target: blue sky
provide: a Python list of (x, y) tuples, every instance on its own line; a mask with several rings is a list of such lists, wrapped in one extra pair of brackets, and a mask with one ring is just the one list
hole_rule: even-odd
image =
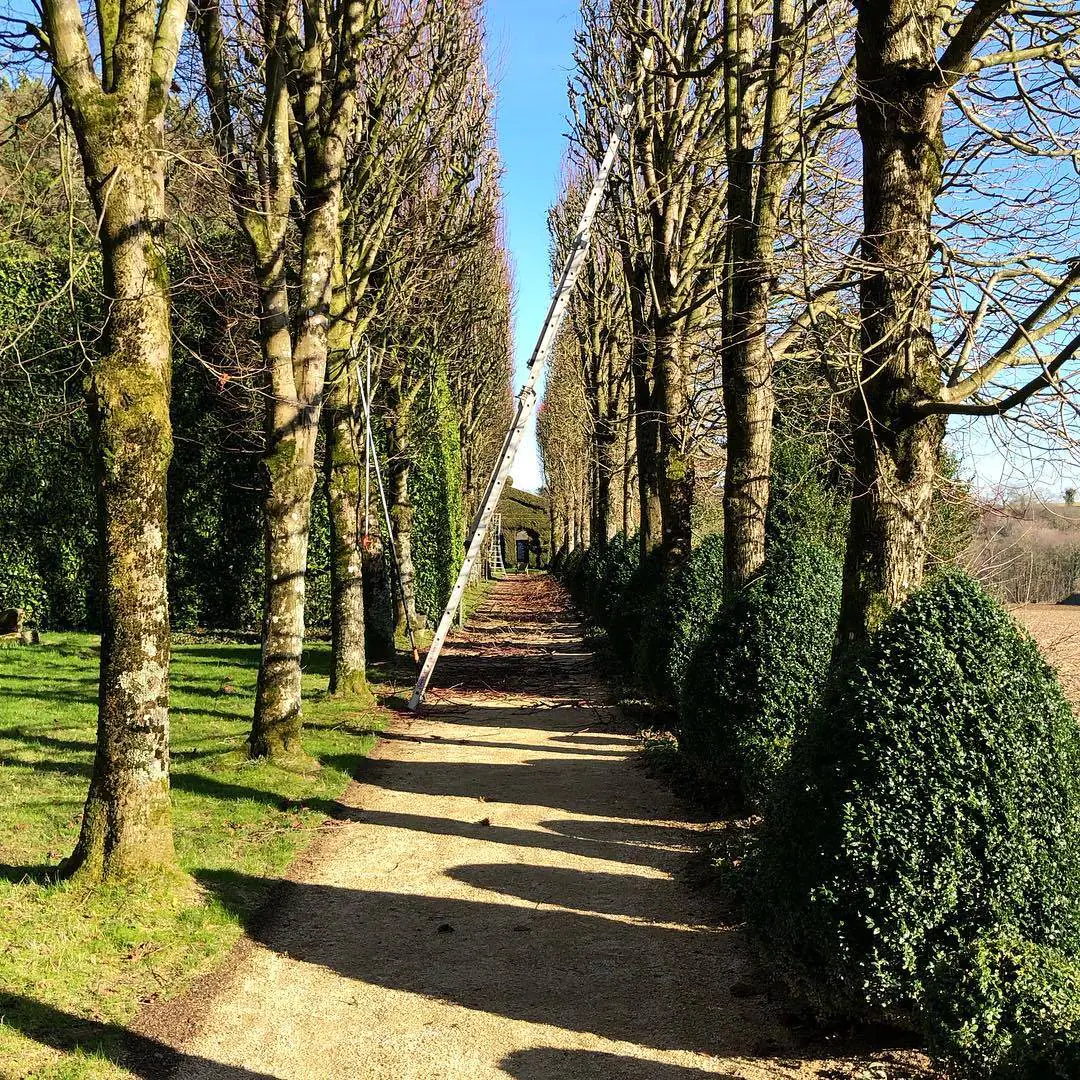
[[(530, 354), (550, 300), (551, 284), (546, 214), (557, 195), (566, 138), (566, 85), (572, 66), (572, 37), (578, 21), (578, 0), (485, 0), (491, 74), (497, 93), (497, 132), (505, 173), (503, 179), (505, 216), (516, 287), (515, 328), (515, 390), (524, 382), (524, 366)], [(536, 490), (543, 481), (533, 431), (523, 443), (512, 472), (515, 486)]]
[[(484, 0), (489, 46), (489, 69), (497, 93), (497, 134), (505, 172), (503, 179), (505, 217), (516, 288), (515, 327), (515, 390), (525, 381), (524, 366), (533, 346), (549, 302), (551, 289), (546, 214), (557, 195), (566, 138), (566, 84), (572, 68), (572, 37), (578, 21), (578, 0)], [(974, 473), (979, 487), (992, 488), (1000, 485), (1033, 487), (1054, 498), (1076, 469), (1066, 454), (1027, 450), (1013, 442), (1006, 451), (992, 436), (1006, 432), (1002, 425), (982, 422), (972, 425), (952, 424), (953, 443), (965, 458), (964, 474)], [(533, 430), (524, 442), (512, 470), (515, 486), (536, 490), (543, 482)]]

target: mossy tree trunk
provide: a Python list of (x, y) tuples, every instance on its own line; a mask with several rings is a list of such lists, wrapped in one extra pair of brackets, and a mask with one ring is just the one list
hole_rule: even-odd
[[(255, 707), (249, 743), (251, 755), (307, 765), (301, 744), (302, 716), (301, 667), (311, 498), (316, 480), (315, 453), (326, 378), (332, 285), (340, 257), (338, 230), (346, 143), (353, 126), (359, 73), (377, 12), (368, 0), (353, 0), (341, 5), (315, 3), (300, 16), (296, 8), (271, 6), (258, 11), (264, 54), (253, 53), (250, 43), (228, 39), (217, 0), (197, 0), (195, 22), (203, 61), (215, 146), (227, 179), (233, 210), (251, 245), (260, 294), (262, 348), (269, 386), (266, 429), (264, 520), (265, 524), (264, 611), (262, 646)], [(294, 309), (287, 289), (286, 238), (290, 224), (296, 227), (299, 239)], [(249, 63), (252, 84), (241, 87), (233, 69)], [(294, 175), (302, 180), (302, 198), (294, 198)], [(241, 141), (253, 130), (257, 133), (248, 144)]]
[(96, 756), (79, 839), (65, 870), (95, 880), (121, 878), (169, 867), (174, 862), (169, 790), (168, 680), (170, 637), (166, 580), (166, 481), (172, 450), (170, 417), (171, 355), (169, 280), (161, 241), (165, 222), (164, 114), (186, 12), (186, 3), (145, 4), (135, 10), (120, 8), (100, 28), (99, 71), (91, 56), (81, 11), (74, 0), (45, 0), (43, 38), (80, 151), (89, 192), (99, 220), (104, 295), (109, 305), (100, 354), (92, 363), (86, 386), (95, 447), (103, 576), (102, 636)]
[(689, 375), (683, 363), (683, 330), (663, 323), (657, 329), (655, 340), (656, 355), (655, 368), (657, 410), (664, 419), (659, 425), (659, 441), (660, 459), (658, 472), (662, 535), (660, 547), (661, 557), (667, 572), (672, 572), (690, 556), (692, 545), (692, 513), (695, 483), (695, 468), (690, 443)]
[(863, 150), (864, 233), (862, 243), (863, 273), (860, 298), (862, 331), (862, 386), (854, 398), (855, 441), (853, 495), (840, 624), (840, 641), (847, 645), (860, 642), (920, 585), (923, 578), (934, 480), (946, 421), (941, 415), (914, 419), (916, 406), (940, 393), (940, 368), (933, 332), (931, 301), (932, 213), (941, 184), (944, 155), (942, 117), (947, 87), (941, 76), (936, 53), (938, 6), (929, 0), (861, 5), (857, 39), (858, 98), (857, 115)]
[(172, 447), (169, 407), (171, 370), (168, 277), (159, 243), (164, 217), (163, 199), (140, 187), (153, 180), (136, 169), (115, 174), (101, 235), (105, 294), (110, 300), (103, 355), (93, 366), (88, 393), (97, 460), (99, 513), (104, 579), (97, 752), (79, 842), (69, 867), (81, 867), (94, 878), (106, 878), (171, 864), (173, 855), (169, 792), (168, 672), (170, 651), (166, 566), (166, 483)]
[(412, 465), (412, 449), (409, 437), (409, 412), (412, 402), (402, 401), (395, 377), (388, 380), (387, 436), (389, 443), (388, 478), (387, 483), (390, 514), (396, 548), (398, 588), (394, 592), (394, 620), (396, 633), (406, 633), (408, 620), (415, 623), (415, 568), (413, 558), (412, 534), (414, 515), (410, 494), (410, 477)]
[(361, 527), (363, 512), (361, 486), (364, 430), (359, 420), (359, 408), (348, 348), (335, 348), (332, 353), (333, 361), (326, 406), (326, 479), (329, 511), (331, 554), (332, 662), (329, 687), (330, 693), (365, 698), (370, 696), (366, 675), (364, 580)]
[[(264, 613), (260, 664), (250, 744), (251, 756), (289, 759), (301, 756), (302, 702), (301, 680), (308, 543), (310, 531), (311, 500), (316, 476), (314, 457), (318, 422), (309, 409), (273, 407), (269, 452), (265, 455), (266, 491), (264, 502), (265, 551), (264, 572)], [(291, 411), (289, 421), (281, 415)]]
[(340, 196), (340, 154), (335, 154), (333, 169), (322, 164), (310, 181), (306, 196), (301, 261), (303, 270), (298, 303), (302, 313), (294, 337), (291, 372), (295, 396), (289, 397), (289, 386), (276, 387), (265, 464), (267, 476), (266, 515), (266, 598), (261, 659), (250, 744), (252, 756), (291, 759), (303, 755), (301, 744), (302, 717), (301, 666), (304, 635), (305, 589), (312, 495), (316, 480), (315, 456), (328, 354), (328, 329), (332, 276), (337, 253), (338, 212)]

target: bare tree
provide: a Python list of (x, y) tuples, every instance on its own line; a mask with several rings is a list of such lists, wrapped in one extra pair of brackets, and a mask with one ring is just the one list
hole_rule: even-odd
[[(338, 259), (342, 173), (356, 106), (358, 82), (365, 52), (377, 30), (380, 5), (374, 0), (327, 0), (305, 8), (263, 0), (240, 0), (226, 11), (219, 0), (198, 0), (195, 12), (213, 132), (238, 221), (250, 244), (260, 298), (260, 331), (267, 385), (265, 612), (258, 688), (250, 745), (252, 755), (302, 761), (301, 661), (304, 633), (305, 580), (316, 445), (327, 365), (329, 317), (335, 266)], [(288, 284), (289, 248), (294, 242), (297, 284), (292, 304)]]
[(512, 297), (511, 269), (502, 229), (493, 222), (489, 234), (461, 261), (449, 339), (458, 343), (448, 356), (448, 379), (459, 421), (465, 522), (472, 521), (479, 509), (479, 503), (513, 416), (512, 381)]
[(754, 577), (765, 560), (765, 525), (770, 493), (770, 468), (775, 401), (770, 330), (780, 277), (778, 258), (788, 186), (798, 170), (806, 186), (806, 174), (823, 155), (823, 133), (851, 104), (849, 70), (833, 61), (845, 22), (839, 4), (792, 1), (727, 0), (723, 17), (725, 86), (727, 201), (727, 257), (723, 282), (723, 388), (727, 436), (724, 492), (725, 590), (730, 597)]
[[(632, 3), (586, 0), (575, 54), (579, 70), (572, 89), (574, 139), (586, 159), (598, 160), (612, 127), (615, 110), (625, 88), (644, 75), (633, 122), (633, 137), (627, 141), (611, 202), (622, 241), (632, 325), (631, 358), (634, 386), (643, 552), (661, 548), (669, 565), (687, 557), (691, 546), (696, 432), (692, 374), (704, 329), (719, 314), (716, 281), (724, 259), (725, 222), (723, 72), (717, 61), (722, 44), (716, 5), (709, 0), (636, 0)], [(641, 72), (642, 40), (650, 40), (661, 58), (674, 58), (683, 77), (675, 77), (664, 60)]]
[(548, 488), (553, 539), (553, 554), (566, 554), (589, 543), (589, 444), (591, 436), (591, 419), (585, 394), (576, 342), (572, 330), (565, 328), (555, 343), (544, 399), (538, 414), (537, 429), (541, 457)]
[[(1002, 0), (986, 0), (946, 7), (929, 0), (890, 0), (859, 6), (856, 41), (858, 126), (862, 142), (864, 221), (861, 249), (862, 371), (855, 402), (854, 489), (841, 620), (841, 641), (858, 642), (921, 583), (934, 482), (948, 415), (1003, 415), (1044, 392), (1062, 397), (1070, 364), (1080, 346), (1080, 266), (1075, 257), (1075, 161), (1079, 152), (1076, 69), (1080, 13), (1054, 0), (1021, 8)], [(1006, 173), (1009, 183), (989, 187), (994, 171)]]
[(493, 143), (492, 94), (483, 64), (483, 39), (479, 8), (471, 2), (457, 6), (457, 27), (465, 42), (454, 80), (439, 87), (450, 113), (447, 124), (436, 127), (439, 134), (423, 169), (401, 198), (368, 287), (368, 302), (375, 306), (365, 327), (375, 355), (378, 384), (375, 400), (388, 447), (388, 491), (401, 588), (395, 599), (395, 622), (400, 630), (415, 614), (415, 571), (412, 552), (413, 509), (410, 482), (416, 451), (415, 409), (440, 369), (446, 374), (449, 357), (459, 344), (450, 338), (458, 309), (468, 302), (458, 287), (465, 262), (491, 232), (496, 218), (498, 159)]
[[(591, 231), (590, 249), (569, 308), (568, 325), (572, 335), (562, 347), (575, 353), (588, 412), (589, 458), (591, 473), (589, 488), (591, 541), (602, 546), (621, 526), (626, 487), (619, 480), (626, 467), (627, 442), (633, 443), (633, 431), (623, 432), (623, 426), (629, 425), (631, 376), (629, 299), (622, 255), (609, 216), (601, 215)], [(557, 274), (567, 256), (591, 180), (589, 173), (569, 170), (559, 202), (548, 216), (553, 243), (553, 271)]]

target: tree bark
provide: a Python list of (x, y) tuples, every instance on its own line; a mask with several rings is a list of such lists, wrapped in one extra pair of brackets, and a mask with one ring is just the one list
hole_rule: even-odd
[(930, 0), (894, 0), (888, 3), (860, 5), (856, 55), (858, 80), (857, 117), (863, 147), (864, 195), (863, 274), (860, 297), (862, 329), (862, 383), (854, 398), (855, 452), (853, 499), (839, 631), (839, 642), (846, 647), (863, 641), (923, 580), (934, 478), (945, 427), (944, 417), (914, 418), (914, 405), (940, 392), (940, 368), (933, 334), (930, 295), (933, 207), (941, 185), (944, 154), (942, 116), (947, 87), (940, 76), (935, 49), (937, 5)]
[(687, 447), (686, 430), (689, 424), (688, 376), (682, 361), (681, 337), (678, 329), (660, 326), (655, 336), (655, 396), (657, 400), (660, 460), (657, 472), (662, 534), (659, 548), (666, 573), (671, 573), (689, 557), (692, 549), (692, 514), (695, 480), (695, 471), (693, 458)]
[(87, 188), (98, 219), (103, 291), (108, 307), (100, 353), (88, 371), (87, 396), (94, 444), (103, 589), (102, 627), (96, 752), (78, 843), (64, 870), (92, 881), (128, 877), (171, 867), (174, 854), (169, 791), (169, 683), (170, 633), (167, 587), (167, 477), (171, 456), (171, 343), (169, 277), (161, 240), (165, 220), (164, 115), (185, 16), (185, 4), (118, 9), (113, 20), (100, 28), (100, 72), (94, 66), (79, 6), (69, 0), (44, 0), (44, 43), (80, 150)]
[(615, 507), (614, 502), (615, 492), (613, 486), (615, 433), (608, 417), (602, 414), (597, 419), (594, 438), (596, 459), (596, 488), (593, 511), (594, 519), (592, 531), (596, 543), (603, 545), (611, 538), (615, 531)]
[(78, 844), (66, 867), (97, 880), (131, 875), (173, 863), (169, 786), (168, 676), (170, 641), (166, 579), (166, 480), (172, 449), (169, 403), (171, 375), (168, 273), (158, 245), (164, 218), (160, 179), (134, 166), (115, 172), (101, 233), (105, 292), (110, 302), (104, 355), (94, 364), (89, 393), (98, 475), (99, 533), (104, 566), (104, 579), (97, 751)]
[(659, 423), (654, 404), (647, 353), (635, 343), (632, 354), (635, 409), (634, 413), (639, 497), (639, 533), (642, 558), (652, 554), (662, 543), (662, 526), (659, 477), (660, 467), (660, 450)]
[[(304, 633), (305, 592), (312, 495), (316, 479), (315, 455), (328, 355), (328, 322), (337, 245), (342, 147), (326, 151), (322, 165), (315, 163), (306, 199), (301, 257), (300, 318), (297, 324), (288, 368), (284, 356), (270, 358), (275, 388), (265, 466), (267, 472), (265, 598), (262, 651), (250, 743), (251, 755), (308, 765), (301, 743), (302, 718), (301, 667)], [(275, 275), (267, 297), (271, 327), (288, 329), (288, 311), (283, 266)]]
[[(250, 747), (251, 756), (286, 760), (303, 755), (301, 740), (302, 718), (301, 665), (305, 625), (306, 574), (312, 497), (315, 481), (314, 455), (318, 420), (310, 408), (283, 408), (279, 401), (272, 410), (275, 419), (270, 449), (263, 462), (267, 472), (267, 489), (264, 504), (265, 544), (265, 591), (262, 647)], [(293, 413), (292, 422), (281, 422), (283, 412)]]
[(755, 105), (747, 85), (761, 72), (751, 7), (742, 0), (730, 0), (725, 9), (728, 195), (727, 270), (725, 277), (722, 376), (727, 432), (724, 497), (724, 594), (730, 599), (756, 577), (766, 558), (766, 520), (771, 490), (770, 480), (774, 410), (773, 361), (766, 336), (771, 301), (775, 287), (776, 251), (784, 189), (794, 167), (800, 122), (791, 104), (801, 39), (797, 26), (796, 5), (790, 0), (774, 0), (766, 81), (766, 99), (759, 146), (754, 147)]
[(348, 350), (335, 351), (335, 369), (330, 379), (325, 418), (326, 445), (325, 453), (331, 553), (331, 578), (332, 660), (329, 693), (371, 699), (366, 677), (366, 637), (361, 526), (362, 498), (360, 489), (362, 464), (360, 427), (353, 393)]
[(765, 336), (771, 286), (759, 268), (756, 274), (746, 267), (734, 289), (734, 311), (730, 324), (730, 342), (725, 351), (722, 376), (727, 434), (724, 492), (724, 591), (729, 600), (754, 578), (765, 561), (765, 528), (770, 489), (773, 418), (775, 403), (772, 379), (772, 363)]
[(415, 570), (412, 552), (412, 531), (414, 512), (410, 499), (409, 485), (411, 469), (410, 450), (406, 426), (408, 422), (407, 417), (399, 413), (388, 417), (388, 434), (390, 442), (390, 459), (388, 465), (388, 496), (398, 563), (397, 568), (399, 587), (394, 593), (394, 619), (396, 633), (407, 633), (406, 613), (415, 625), (416, 614), (415, 601)]

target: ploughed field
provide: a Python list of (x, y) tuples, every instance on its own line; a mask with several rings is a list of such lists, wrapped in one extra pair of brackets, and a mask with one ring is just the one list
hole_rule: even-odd
[(1057, 669), (1066, 692), (1075, 708), (1080, 709), (1080, 605), (1019, 605), (1011, 609), (1014, 615), (1031, 633), (1045, 656)]

